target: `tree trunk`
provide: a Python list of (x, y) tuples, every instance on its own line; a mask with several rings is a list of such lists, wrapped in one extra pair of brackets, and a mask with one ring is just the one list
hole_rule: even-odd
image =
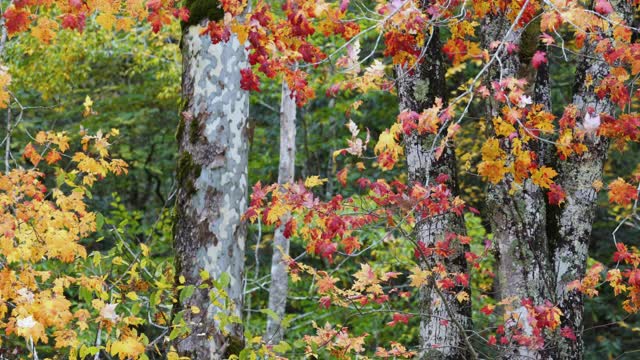
[[(561, 326), (570, 328), (576, 336), (576, 341), (559, 336), (555, 337), (552, 347), (557, 349), (555, 354), (549, 358), (560, 359), (582, 359), (584, 355), (584, 346), (582, 338), (584, 302), (583, 295), (576, 290), (569, 291), (566, 286), (572, 281), (582, 279), (585, 275), (588, 250), (597, 203), (597, 193), (593, 185), (595, 181), (602, 180), (604, 162), (607, 154), (608, 143), (607, 139), (594, 135), (586, 135), (584, 143), (589, 149), (582, 154), (570, 156), (566, 161), (558, 160), (557, 168), (560, 176), (557, 181), (566, 193), (565, 203), (555, 209), (550, 217), (554, 247), (553, 253), (555, 266), (555, 300), (563, 314)], [(573, 102), (582, 116), (576, 122), (581, 121), (589, 106), (594, 107), (596, 113), (614, 115), (615, 107), (608, 98), (599, 99), (595, 93), (595, 89), (603, 78), (609, 74), (609, 66), (600, 55), (595, 52), (596, 42), (586, 41), (580, 55), (580, 60), (575, 79)], [(610, 2), (629, 24), (632, 19), (631, 4), (624, 0)], [(593, 80), (591, 87), (586, 84), (587, 77)]]
[[(515, 184), (514, 176), (508, 175), (497, 184), (489, 184), (487, 194), (487, 209), (495, 244), (497, 251), (498, 268), (499, 298), (503, 300), (513, 298), (518, 300), (514, 305), (514, 310), (504, 314), (523, 324), (524, 335), (533, 335), (533, 329), (527, 325), (527, 309), (519, 303), (519, 299), (529, 299), (537, 304), (548, 298), (553, 286), (549, 279), (551, 268), (549, 261), (549, 250), (546, 232), (546, 201), (543, 190), (529, 179), (524, 180), (522, 184)], [(487, 49), (491, 43), (497, 41), (507, 44), (519, 45), (530, 42), (529, 36), (538, 36), (535, 32), (524, 34), (523, 29), (513, 25), (504, 14), (494, 16), (489, 16), (483, 26), (483, 42)], [(487, 88), (492, 89), (491, 82), (516, 77), (522, 72), (520, 59), (516, 53), (509, 55), (505, 45), (497, 49), (496, 59), (489, 69)], [(535, 359), (540, 358), (540, 352), (524, 346), (519, 346), (508, 351), (503, 357), (510, 359), (529, 358)], [(494, 117), (499, 116), (502, 105), (491, 98), (487, 100), (486, 120), (489, 125)], [(501, 139), (501, 146), (510, 154), (510, 141)], [(489, 136), (496, 136), (493, 128), (489, 126)], [(514, 160), (508, 157), (506, 167)]]
[[(284, 236), (284, 227), (290, 216), (282, 218), (282, 224), (276, 228), (274, 238), (268, 309), (275, 313), (276, 317), (268, 316), (265, 341), (270, 344), (278, 344), (283, 338), (283, 331), (281, 324), (285, 311), (288, 288), (288, 280), (287, 265), (284, 261), (284, 257), (289, 255), (290, 240)], [(295, 99), (291, 98), (292, 94), (285, 80), (282, 86), (282, 95), (280, 111), (280, 145), (278, 183), (282, 185), (293, 182), (295, 166), (296, 106)]]
[[(466, 330), (471, 330), (471, 301), (460, 302), (455, 298), (456, 291), (471, 291), (466, 287), (457, 287), (455, 292), (449, 293), (440, 292), (435, 289), (435, 280), (420, 288), (420, 359), (468, 359), (471, 350), (468, 345)], [(445, 64), (441, 47), (438, 28), (435, 26), (425, 50), (425, 60), (413, 69), (402, 67), (396, 68), (398, 92), (401, 110), (411, 110), (419, 113), (435, 104), (435, 99), (439, 98), (446, 102), (447, 92), (445, 80)], [(435, 148), (441, 140), (434, 135), (421, 135), (414, 133), (405, 137), (404, 144), (407, 161), (409, 184), (434, 185), (437, 175), (442, 174), (448, 175), (447, 185), (454, 197), (457, 193), (457, 178), (455, 154), (453, 146), (449, 144), (438, 159), (435, 155)], [(452, 213), (446, 213), (418, 220), (414, 230), (415, 240), (432, 249), (438, 241), (443, 241), (447, 233), (465, 234), (464, 219)], [(444, 263), (448, 273), (468, 273), (467, 265), (464, 257), (465, 249), (460, 243), (452, 244), (454, 252)], [(423, 256), (421, 266), (431, 268), (436, 264), (436, 258)]]
[[(226, 43), (213, 44), (208, 36), (200, 35), (202, 27), (196, 26), (185, 26), (181, 43), (183, 59), (182, 93), (184, 106), (177, 134), (180, 151), (177, 173), (179, 187), (176, 203), (176, 220), (174, 232), (174, 245), (176, 253), (176, 275), (179, 280), (183, 276), (185, 286), (194, 285), (196, 290), (180, 304), (176, 305), (190, 330), (187, 336), (176, 339), (175, 345), (179, 354), (196, 359), (225, 359), (243, 348), (243, 329), (242, 325), (244, 258), (246, 227), (241, 218), (246, 209), (247, 195), (247, 167), (248, 151), (247, 122), (249, 102), (248, 93), (240, 88), (240, 70), (249, 66), (244, 45), (234, 36)], [(221, 296), (209, 282), (201, 278), (200, 272), (205, 270), (213, 280), (229, 277), (230, 281), (223, 289), (228, 297)], [(211, 293), (222, 305), (212, 305)], [(192, 311), (193, 305), (201, 311)]]

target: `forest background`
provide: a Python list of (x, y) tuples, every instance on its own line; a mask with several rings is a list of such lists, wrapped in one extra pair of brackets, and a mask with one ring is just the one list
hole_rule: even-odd
[[(180, 155), (176, 138), (181, 106), (181, 22), (174, 19), (157, 31), (146, 20), (137, 20), (119, 30), (105, 25), (97, 13), (88, 16), (84, 30), (21, 31), (8, 36), (5, 17), (2, 56), (3, 87), (9, 91), (1, 120), (11, 134), (2, 133), (8, 169), (31, 167), (34, 161), (23, 149), (37, 143), (39, 131), (66, 132), (71, 152), (80, 151), (88, 133), (93, 135), (88, 142), (109, 138), (109, 158), (125, 160), (129, 173), (102, 178), (85, 191), (87, 208), (95, 212), (96, 230), (80, 240), (89, 255), (71, 263), (48, 261), (37, 269), (60, 275), (79, 272), (107, 279), (104, 295), (81, 288), (67, 291), (73, 308), (92, 305), (105, 321), (104, 304), (118, 303), (117, 314), (134, 318), (124, 336), (115, 328), (110, 339), (101, 321), (87, 321), (72, 350), (56, 348), (55, 341), (30, 345), (25, 336), (0, 329), (0, 356), (8, 359), (27, 357), (36, 347), (40, 358), (73, 354), (119, 357), (117, 347), (123, 347), (120, 358), (142, 354), (134, 344), (126, 344), (127, 335), (144, 344), (144, 356), (161, 359), (171, 352), (170, 340), (183, 334), (171, 332), (171, 307), (175, 298), (185, 296), (173, 266), (173, 214), (178, 186), (176, 168)], [(406, 181), (406, 164), (401, 159), (389, 171), (376, 164), (372, 148), (381, 133), (395, 123), (399, 112), (398, 93), (383, 84), (365, 92), (350, 89), (338, 91), (335, 86), (352, 76), (337, 59), (350, 55), (343, 38), (316, 33), (308, 40), (327, 54), (337, 55), (315, 67), (306, 66), (308, 84), (317, 94), (297, 110), (295, 179), (326, 178), (312, 190), (320, 200), (328, 201), (339, 194), (346, 198), (366, 193), (355, 180), (366, 174), (367, 178)], [(396, 341), (412, 351), (419, 343), (419, 316), (397, 317), (393, 315), (419, 308), (417, 296), (408, 296), (364, 310), (354, 306), (325, 306), (320, 300), (315, 277), (305, 275), (290, 284), (285, 321), (285, 345), (275, 350), (291, 358), (301, 358), (319, 326), (341, 324), (354, 336), (369, 334), (363, 345), (368, 355)], [(307, 244), (292, 236), (290, 253), (297, 261), (330, 273), (345, 288), (364, 263), (381, 272), (399, 271), (414, 259), (414, 244), (396, 233), (389, 237), (385, 225), (359, 229), (363, 245), (354, 256), (341, 250), (329, 258), (306, 253)], [(600, 286), (598, 296), (585, 299), (583, 340), (587, 359), (630, 358), (640, 349), (640, 318), (624, 310), (612, 287)], [(251, 91), (249, 121), (249, 184), (278, 182), (281, 81), (261, 76), (260, 92)], [(455, 149), (459, 164), (461, 198), (479, 213), (466, 212), (464, 218), (472, 249), (480, 253), (492, 235), (484, 204), (486, 182), (476, 172), (485, 136), (481, 104), (474, 103), (465, 118)], [(256, 223), (249, 225), (246, 244), (243, 322), (246, 339), (258, 349), (269, 317), (268, 295), (275, 226)], [(606, 191), (601, 191), (589, 247), (589, 264), (601, 263), (613, 266), (612, 256), (616, 250), (612, 233), (630, 247), (638, 245), (639, 229), (633, 222), (619, 226), (632, 206), (611, 205)], [(499, 315), (485, 309), (495, 303), (492, 275), (495, 261), (489, 250), (471, 279), (476, 288), (471, 293), (474, 327), (488, 338), (495, 330)], [(635, 141), (625, 145), (624, 153), (612, 147), (604, 169), (604, 185), (620, 177), (636, 180), (640, 149)], [(552, 104), (568, 104), (578, 61), (569, 61), (549, 70), (555, 80), (551, 89)], [(57, 162), (39, 161), (46, 187), (53, 188), (75, 180), (59, 169), (73, 169), (70, 155)], [(368, 155), (361, 159), (337, 154), (352, 137), (351, 122), (372, 136)], [(446, 72), (451, 95), (460, 90), (456, 86), (475, 76), (480, 65), (470, 60), (453, 63)], [(377, 60), (385, 58), (378, 31), (358, 35), (359, 52)], [(548, 59), (563, 59), (563, 48), (558, 46), (547, 49)], [(380, 7), (375, 1), (353, 1), (352, 9)], [(478, 340), (474, 345), (491, 355), (491, 344)], [(393, 71), (387, 60), (384, 83), (393, 81)], [(315, 350), (324, 358), (332, 351), (321, 346)], [(2, 0), (3, 11), (16, 4)], [(396, 283), (393, 287), (407, 292), (406, 284)], [(632, 96), (630, 106), (637, 110), (637, 100)], [(364, 59), (361, 67), (371, 66), (371, 59)], [(558, 117), (563, 109), (553, 109)], [(101, 297), (102, 305), (94, 304)]]

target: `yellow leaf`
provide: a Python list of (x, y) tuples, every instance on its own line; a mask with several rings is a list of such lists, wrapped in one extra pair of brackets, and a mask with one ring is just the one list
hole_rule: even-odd
[(249, 28), (247, 25), (236, 22), (234, 22), (231, 26), (231, 31), (236, 34), (240, 44), (244, 44), (246, 41), (248, 37), (249, 32)]
[(489, 138), (483, 145), (481, 150), (482, 156), (483, 161), (495, 161), (500, 159), (506, 154), (500, 147), (499, 140), (493, 138)]
[(470, 298), (468, 293), (464, 291), (460, 291), (456, 296), (456, 300), (457, 299), (459, 303), (462, 303), (466, 301), (469, 301)]
[(418, 266), (415, 266), (415, 267), (411, 269), (412, 274), (409, 277), (411, 281), (410, 286), (416, 287), (420, 287), (428, 282), (426, 281), (431, 274), (430, 270), (423, 269)]
[(7, 70), (9, 70), (5, 67), (0, 65), (0, 108), (7, 108), (10, 98), (7, 87), (11, 84), (11, 77)]
[(309, 177), (306, 179), (304, 184), (306, 188), (312, 188), (321, 185), (329, 180), (327, 179), (320, 179), (319, 176), (315, 175), (310, 177)]
[(58, 28), (59, 27), (57, 22), (52, 20), (45, 17), (40, 17), (38, 20), (37, 25), (31, 29), (31, 35), (37, 39), (42, 43), (49, 44), (55, 39)]
[(194, 314), (199, 314), (200, 312), (200, 308), (194, 305), (192, 305), (191, 308), (191, 312)]
[(534, 183), (542, 188), (549, 189), (551, 184), (553, 184), (553, 177), (557, 176), (557, 172), (553, 169), (549, 167), (544, 166), (534, 170), (532, 172), (531, 178)]
[(138, 300), (138, 297), (136, 293), (134, 292), (128, 292), (126, 295), (127, 298), (134, 301)]
[(113, 29), (114, 24), (116, 20), (115, 16), (111, 13), (100, 13), (96, 18), (96, 22), (104, 28), (104, 29), (109, 30)]
[(144, 244), (140, 244), (141, 249), (143, 257), (148, 257), (149, 255), (150, 250), (148, 246)]

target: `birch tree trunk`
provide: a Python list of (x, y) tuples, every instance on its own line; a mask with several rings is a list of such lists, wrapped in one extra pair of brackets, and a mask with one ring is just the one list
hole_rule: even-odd
[[(241, 350), (244, 342), (242, 325), (244, 258), (246, 227), (241, 218), (246, 209), (247, 195), (247, 164), (248, 154), (247, 121), (249, 101), (248, 93), (240, 88), (240, 70), (248, 66), (245, 48), (234, 35), (227, 43), (212, 44), (210, 37), (199, 35), (207, 19), (203, 18), (201, 22), (185, 26), (181, 43), (183, 60), (182, 94), (184, 106), (177, 136), (180, 150), (177, 173), (179, 187), (176, 202), (176, 221), (174, 231), (174, 244), (176, 255), (176, 277), (184, 277), (185, 285), (195, 285), (195, 292), (176, 307), (181, 311), (190, 331), (186, 337), (176, 339), (175, 345), (179, 354), (194, 359), (225, 359)], [(228, 276), (230, 280), (224, 289), (229, 297), (221, 297), (210, 283), (201, 279), (201, 271), (207, 272), (212, 280), (217, 280)], [(210, 291), (221, 302), (222, 306), (214, 306), (210, 297)], [(200, 311), (191, 311), (195, 305)], [(199, 287), (204, 283), (210, 286)]]
[[(284, 236), (284, 228), (289, 216), (282, 219), (282, 224), (275, 230), (271, 271), (271, 282), (269, 292), (268, 309), (275, 313), (276, 317), (268, 316), (265, 337), (265, 341), (269, 344), (278, 344), (283, 338), (283, 330), (281, 326), (285, 311), (288, 288), (288, 280), (287, 265), (284, 261), (285, 256), (289, 255), (290, 240)], [(295, 162), (296, 110), (295, 99), (291, 97), (292, 93), (287, 85), (283, 80), (280, 113), (280, 143), (278, 183), (282, 185), (292, 183), (294, 179)]]
[[(602, 179), (604, 162), (606, 158), (608, 146), (608, 140), (593, 134), (586, 135), (584, 143), (589, 150), (580, 155), (572, 155), (566, 161), (558, 160), (557, 168), (560, 176), (557, 181), (562, 187), (566, 194), (565, 202), (559, 209), (555, 209), (551, 217), (554, 248), (553, 254), (555, 267), (555, 300), (563, 314), (561, 326), (570, 328), (576, 336), (576, 341), (559, 336), (555, 337), (552, 347), (557, 349), (550, 359), (582, 359), (584, 355), (583, 326), (584, 298), (582, 294), (575, 290), (569, 291), (566, 286), (572, 281), (582, 279), (585, 275), (589, 244), (597, 203), (597, 192), (594, 186), (594, 182)], [(600, 99), (595, 93), (595, 89), (603, 78), (609, 74), (610, 67), (595, 50), (596, 42), (587, 40), (580, 54), (579, 63), (575, 79), (573, 102), (582, 116), (576, 121), (581, 124), (588, 107), (593, 107), (596, 113), (614, 115), (615, 106), (607, 97)], [(633, 19), (631, 5), (627, 0), (611, 1), (617, 12), (621, 13), (629, 25)], [(587, 84), (586, 79), (591, 79), (591, 85)]]
[[(420, 289), (420, 359), (469, 359), (471, 351), (465, 330), (471, 329), (471, 305), (469, 301), (461, 303), (455, 298), (455, 293), (464, 290), (469, 292), (469, 288), (457, 287), (453, 293), (445, 293), (437, 291), (434, 279)], [(435, 26), (425, 49), (424, 61), (412, 69), (397, 67), (397, 86), (401, 110), (411, 110), (419, 113), (433, 106), (437, 97), (446, 102), (447, 92), (445, 80), (445, 64), (441, 47), (439, 29)], [(449, 144), (438, 159), (435, 155), (435, 147), (439, 145), (440, 140), (434, 135), (421, 135), (414, 133), (405, 137), (404, 145), (407, 161), (409, 183), (434, 184), (439, 173), (448, 175), (447, 185), (454, 197), (457, 193), (457, 178), (455, 154), (453, 146)], [(433, 248), (436, 242), (444, 240), (446, 233), (464, 234), (465, 230), (463, 218), (452, 213), (446, 213), (417, 220), (414, 232), (415, 240)], [(467, 265), (464, 257), (465, 249), (460, 243), (452, 244), (454, 252), (444, 263), (448, 273), (467, 273)], [(421, 262), (424, 267), (431, 268), (436, 264), (437, 258), (433, 257), (424, 257)]]

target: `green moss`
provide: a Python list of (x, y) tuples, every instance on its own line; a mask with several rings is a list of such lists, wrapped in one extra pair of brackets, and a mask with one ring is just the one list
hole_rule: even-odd
[(229, 339), (229, 345), (227, 349), (226, 348), (225, 358), (229, 358), (232, 355), (239, 355), (239, 354), (244, 348), (244, 341), (242, 338), (234, 336), (229, 336), (228, 341)]
[(176, 139), (179, 143), (180, 142), (184, 134), (185, 126), (185, 121), (183, 116), (181, 115), (179, 119), (179, 123), (176, 132)]
[(196, 143), (200, 134), (200, 128), (196, 119), (192, 119), (190, 123), (190, 128), (189, 139), (192, 144)]
[(188, 197), (196, 191), (194, 183), (194, 179), (198, 178), (201, 173), (201, 166), (195, 163), (190, 153), (182, 151), (178, 160), (178, 165), (176, 173), (178, 183), (182, 183)]
[(190, 12), (189, 20), (182, 23), (183, 29), (189, 26), (198, 24), (204, 19), (215, 21), (222, 19), (224, 15), (224, 11), (221, 9), (219, 1), (215, 0), (185, 0), (185, 6)]
[(520, 61), (527, 64), (530, 62), (534, 54), (538, 49), (539, 40), (540, 32), (540, 17), (537, 17), (527, 25), (523, 35), (521, 37), (521, 42), (519, 46), (519, 53)]

